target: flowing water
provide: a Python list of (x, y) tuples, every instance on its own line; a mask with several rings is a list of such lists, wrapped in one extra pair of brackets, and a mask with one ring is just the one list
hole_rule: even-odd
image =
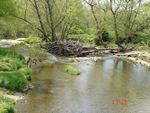
[[(33, 68), (33, 78), (32, 83), (34, 84), (35, 88), (28, 92), (24, 100), (19, 101), (17, 104), (17, 113), (150, 113), (150, 69), (140, 65), (133, 64), (121, 59), (109, 58), (104, 58), (101, 60), (96, 61), (90, 60), (82, 60), (77, 63), (77, 66), (81, 72), (81, 75), (77, 76), (67, 75), (69, 74), (64, 73), (64, 68), (65, 64), (58, 64), (41, 66), (37, 66)], [(123, 101), (126, 100), (126, 103), (114, 103), (119, 101)]]

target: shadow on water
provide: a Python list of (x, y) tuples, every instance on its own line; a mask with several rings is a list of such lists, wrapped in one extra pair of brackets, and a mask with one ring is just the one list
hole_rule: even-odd
[[(50, 66), (40, 66), (33, 69), (33, 79), (32, 81), (35, 86), (35, 88), (29, 92), (25, 99), (18, 102), (17, 107), (18, 113), (150, 113), (150, 107), (149, 109), (150, 103), (150, 70), (140, 65), (136, 65), (128, 62), (121, 59), (116, 59), (110, 58), (112, 59), (104, 59), (96, 61), (88, 60), (84, 60), (80, 61), (77, 65), (80, 71), (81, 71), (81, 75), (75, 77), (64, 73), (64, 64), (57, 64)], [(115, 100), (126, 100), (129, 102), (123, 105), (119, 104), (113, 104), (112, 101)]]

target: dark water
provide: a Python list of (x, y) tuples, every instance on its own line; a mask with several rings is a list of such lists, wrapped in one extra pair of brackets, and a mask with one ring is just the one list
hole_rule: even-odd
[[(33, 69), (34, 72), (33, 77), (33, 81), (32, 81), (35, 86), (35, 88), (29, 92), (25, 99), (17, 103), (17, 107), (18, 113), (150, 113), (150, 70), (143, 66), (133, 64), (123, 60), (119, 59), (115, 59), (111, 58), (111, 59), (100, 60), (96, 61), (90, 60), (84, 60), (78, 63), (77, 65), (80, 71), (81, 71), (81, 75), (76, 77), (69, 75), (65, 74), (63, 70), (64, 66), (63, 64), (58, 64), (51, 66), (40, 66)], [(111, 101), (125, 100), (128, 102), (124, 104), (119, 103), (115, 104)]]

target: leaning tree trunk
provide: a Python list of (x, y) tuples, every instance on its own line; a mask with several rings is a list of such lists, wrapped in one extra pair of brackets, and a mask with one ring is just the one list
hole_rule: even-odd
[(42, 20), (39, 9), (37, 3), (37, 2), (38, 1), (34, 0), (34, 7), (35, 7), (38, 18), (40, 25), (42, 34), (43, 34), (45, 42), (46, 41), (48, 41), (48, 36), (45, 30), (44, 25), (42, 21)]

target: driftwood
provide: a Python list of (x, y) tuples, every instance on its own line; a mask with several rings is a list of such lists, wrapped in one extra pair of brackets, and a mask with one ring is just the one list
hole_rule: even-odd
[[(99, 52), (102, 52), (109, 51), (109, 53), (116, 53), (123, 52), (119, 50), (121, 49), (115, 48), (103, 48), (87, 47), (83, 46), (82, 44), (77, 41), (69, 40), (59, 40), (54, 42), (53, 42), (45, 45), (45, 49), (49, 52), (56, 55), (63, 56), (75, 56), (79, 57), (86, 56), (90, 54), (95, 54)], [(127, 49), (125, 49), (129, 51), (134, 49), (132, 48)]]

